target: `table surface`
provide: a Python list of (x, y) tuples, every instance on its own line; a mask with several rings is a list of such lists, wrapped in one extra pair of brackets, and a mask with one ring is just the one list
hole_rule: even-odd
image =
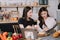
[(51, 37), (53, 36), (48, 36), (46, 37), (42, 37), (42, 39), (40, 40), (60, 40), (60, 37), (56, 38)]
[[(44, 37), (38, 37), (41, 38), (36, 40), (60, 40), (60, 37), (56, 38), (54, 38), (51, 36), (48, 36)], [(19, 39), (22, 40), (27, 40), (25, 39)]]

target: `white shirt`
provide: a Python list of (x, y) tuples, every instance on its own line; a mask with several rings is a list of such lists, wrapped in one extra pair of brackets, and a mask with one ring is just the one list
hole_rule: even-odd
[[(48, 17), (45, 21), (45, 23), (49, 29), (53, 28), (56, 23), (55, 19), (51, 17)], [(44, 30), (39, 27), (38, 30), (39, 32)], [(37, 24), (39, 26), (40, 21), (38, 19)], [(44, 26), (43, 24), (42, 28), (46, 27)]]

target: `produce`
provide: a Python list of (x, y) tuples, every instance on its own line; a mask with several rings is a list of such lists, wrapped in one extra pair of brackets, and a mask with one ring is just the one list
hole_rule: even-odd
[(12, 40), (12, 37), (8, 37), (7, 40)]
[(12, 32), (9, 32), (8, 35), (7, 40), (12, 40), (12, 36), (11, 38)]
[(18, 38), (23, 38), (22, 34), (17, 35), (20, 37)]
[(12, 40), (18, 40), (19, 36), (18, 37), (17, 33), (13, 33), (12, 38)]
[(8, 34), (8, 32), (5, 32), (1, 34), (0, 35), (1, 40), (7, 40), (7, 37), (6, 37)]
[(60, 34), (60, 30), (58, 30), (59, 35)]
[(11, 21), (17, 21), (17, 17), (13, 18), (10, 18)]
[(4, 39), (3, 35), (1, 33), (0, 36), (1, 40), (5, 40), (7, 39)]
[(54, 39), (55, 38), (59, 37), (59, 33), (57, 32), (56, 31), (53, 35)]

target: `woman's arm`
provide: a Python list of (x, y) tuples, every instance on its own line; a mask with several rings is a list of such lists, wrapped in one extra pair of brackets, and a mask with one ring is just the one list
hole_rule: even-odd
[(56, 20), (53, 18), (52, 17), (48, 26), (49, 29), (55, 28), (56, 26)]
[(23, 18), (20, 18), (18, 21), (19, 26), (20, 28), (24, 28), (23, 22)]
[(50, 30), (48, 29), (50, 28), (46, 27), (42, 29), (45, 31)]
[(39, 25), (40, 21), (38, 19), (37, 21), (37, 25), (35, 25), (36, 30), (39, 32), (41, 32), (45, 30), (41, 29)]
[(40, 28), (40, 26), (39, 25), (35, 25), (35, 29), (39, 32), (43, 32), (44, 30)]
[(54, 18), (50, 18), (52, 19), (48, 20), (49, 23), (47, 23), (47, 27), (43, 28), (47, 31), (53, 30), (56, 26), (57, 24), (56, 25), (56, 20)]
[(23, 24), (19, 24), (19, 26), (20, 28), (24, 28)]

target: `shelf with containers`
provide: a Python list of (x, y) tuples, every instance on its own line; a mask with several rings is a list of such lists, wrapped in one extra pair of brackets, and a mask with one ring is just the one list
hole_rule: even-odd
[[(18, 11), (2, 11), (4, 12), (0, 11), (0, 23), (9, 23), (10, 21), (10, 23), (14, 22), (18, 22)], [(13, 17), (13, 15), (14, 15), (14, 16)]]
[[(37, 7), (48, 7), (49, 5), (48, 5), (48, 0), (20, 0), (20, 1), (18, 0), (19, 2), (18, 3), (7, 3), (7, 2), (5, 2), (3, 3), (3, 2), (0, 2), (0, 6), (1, 8), (16, 8), (18, 13), (17, 14), (19, 19), (19, 11), (18, 10), (19, 8), (23, 8), (27, 6), (30, 6), (30, 7), (36, 7), (37, 8)], [(8, 15), (11, 15), (12, 14), (12, 10), (10, 12), (8, 12)], [(7, 11), (5, 10), (3, 11), (6, 14), (4, 11)], [(8, 11), (8, 10), (7, 10)], [(13, 10), (14, 11), (14, 10)], [(15, 15), (15, 14), (14, 15)]]
[(41, 7), (39, 6), (44, 7), (50, 6), (48, 4), (48, 0), (22, 0), (21, 2), (15, 3), (11, 3), (7, 4), (5, 1), (4, 3), (0, 2), (0, 7), (1, 7), (4, 8), (2, 7), (9, 8), (20, 7), (30, 6), (37, 7)]

